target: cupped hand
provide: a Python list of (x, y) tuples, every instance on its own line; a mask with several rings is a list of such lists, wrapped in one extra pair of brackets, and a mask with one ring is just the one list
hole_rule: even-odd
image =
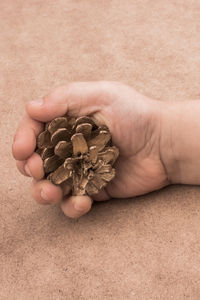
[[(42, 98), (35, 101), (30, 101), (26, 106), (26, 113), (18, 127), (13, 144), (13, 154), (17, 162), (17, 167), (22, 174), (33, 178), (32, 193), (35, 200), (42, 204), (61, 202), (61, 207), (66, 215), (73, 218), (79, 217), (89, 211), (93, 200), (99, 201), (114, 198), (125, 198), (143, 194), (159, 189), (169, 184), (165, 168), (160, 155), (160, 142), (161, 126), (160, 118), (159, 101), (150, 99), (140, 94), (130, 87), (118, 82), (110, 82), (103, 81), (99, 82), (75, 82), (63, 87), (59, 87), (52, 92)], [(116, 170), (116, 177), (106, 187), (93, 197), (83, 196), (63, 196), (61, 188), (52, 184), (47, 180), (42, 180), (44, 173), (42, 160), (39, 155), (34, 152), (36, 145), (36, 138), (41, 131), (43, 131), (44, 123), (64, 114), (72, 116), (77, 116), (90, 115), (98, 124), (106, 124), (109, 128), (112, 135), (113, 144), (119, 148), (120, 154), (115, 166)]]

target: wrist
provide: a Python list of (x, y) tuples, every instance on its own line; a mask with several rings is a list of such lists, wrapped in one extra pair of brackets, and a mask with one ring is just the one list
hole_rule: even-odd
[(170, 102), (160, 103), (161, 132), (160, 133), (160, 154), (170, 183), (174, 184), (178, 183), (185, 184), (200, 184), (200, 177), (199, 173), (200, 165), (199, 157), (200, 147), (200, 142), (198, 137), (200, 132), (200, 123), (199, 119), (200, 109), (200, 101), (194, 100), (195, 101)]
[(180, 141), (176, 138), (177, 134), (175, 131), (177, 131), (177, 124), (179, 121), (180, 116), (179, 115), (179, 111), (177, 103), (167, 102), (161, 102), (160, 105), (160, 156), (164, 166), (169, 183), (173, 184), (180, 183), (180, 169), (179, 150), (179, 146), (176, 144)]

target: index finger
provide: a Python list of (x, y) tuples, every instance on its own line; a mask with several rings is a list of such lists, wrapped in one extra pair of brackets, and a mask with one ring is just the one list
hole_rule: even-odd
[(26, 104), (26, 111), (31, 117), (35, 119), (43, 122), (47, 122), (57, 117), (65, 115), (66, 113), (72, 116), (81, 116), (94, 114), (102, 110), (104, 106), (108, 104), (109, 102), (108, 96), (104, 97), (105, 90), (108, 89), (108, 83), (102, 82), (74, 82), (62, 87), (57, 88), (52, 92), (42, 98), (35, 101), (31, 101)]
[(29, 158), (32, 154), (34, 151), (36, 147), (36, 138), (40, 132), (42, 132), (44, 126), (41, 122), (34, 120), (29, 116), (25, 115), (19, 125), (16, 132), (13, 143), (12, 149), (13, 155), (16, 160), (25, 160)]

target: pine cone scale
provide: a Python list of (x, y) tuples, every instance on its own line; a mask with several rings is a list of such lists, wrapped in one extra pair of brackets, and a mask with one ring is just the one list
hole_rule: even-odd
[(110, 141), (111, 137), (109, 132), (104, 130), (103, 130), (99, 132), (99, 135), (98, 135), (92, 139), (88, 141), (88, 145), (89, 147), (94, 146), (96, 146), (98, 150), (99, 151), (103, 150), (106, 144)]
[(53, 148), (44, 148), (41, 153), (41, 156), (44, 161), (45, 159), (54, 155), (54, 151)]
[(93, 184), (92, 179), (87, 185), (85, 190), (88, 195), (93, 195), (98, 193), (99, 191), (97, 187)]
[(64, 160), (60, 158), (56, 155), (52, 155), (54, 156), (49, 157), (44, 160), (44, 169), (45, 173), (49, 173), (55, 171), (64, 161)]
[(92, 129), (92, 125), (88, 123), (81, 123), (83, 124), (79, 124), (76, 128), (76, 133), (82, 133), (86, 140), (88, 140), (90, 138)]
[(95, 146), (91, 146), (89, 149), (89, 160), (93, 163), (91, 164), (95, 164), (97, 162), (98, 154), (98, 148)]
[(88, 123), (92, 125), (93, 126), (95, 126), (96, 125), (91, 118), (86, 116), (81, 116), (83, 117), (80, 117), (76, 119), (74, 127), (76, 127), (81, 124), (86, 123)]
[(103, 173), (101, 174), (101, 178), (107, 182), (111, 181), (115, 176), (115, 171), (113, 168), (110, 173)]
[(81, 133), (78, 133), (74, 134), (71, 138), (71, 139), (73, 147), (73, 155), (76, 156), (81, 155), (79, 154), (84, 154), (88, 152), (88, 146), (85, 139), (84, 138), (83, 134)]
[(98, 154), (98, 158), (104, 161), (106, 165), (107, 164), (109, 163), (114, 164), (115, 161), (118, 156), (118, 149), (117, 151), (116, 147), (113, 146), (112, 148), (109, 148), (105, 151)]
[(45, 149), (46, 147), (50, 148), (52, 147), (51, 142), (51, 136), (49, 131), (47, 130), (46, 130), (41, 133), (40, 134), (37, 139), (37, 145), (39, 149)]
[(67, 169), (63, 166), (65, 165), (61, 165), (60, 167), (56, 169), (53, 173), (52, 172), (49, 179), (53, 182), (53, 183), (58, 185), (62, 183), (68, 179), (69, 179), (71, 174), (70, 175), (70, 170)]
[(68, 124), (67, 118), (65, 117), (61, 117), (57, 118), (52, 121), (48, 124), (47, 128), (51, 135), (58, 129), (63, 128), (67, 128)]
[(57, 129), (52, 135), (51, 138), (51, 142), (53, 146), (56, 146), (59, 141), (70, 141), (71, 135), (69, 131), (65, 128), (61, 128)]
[(110, 173), (112, 171), (112, 167), (109, 163), (109, 165), (106, 165), (98, 166), (96, 170), (96, 173), (102, 174), (106, 173)]
[(73, 150), (72, 149), (72, 144), (70, 142), (64, 141), (59, 141), (57, 145), (55, 146), (54, 153), (58, 156), (64, 159), (65, 159), (71, 155)]

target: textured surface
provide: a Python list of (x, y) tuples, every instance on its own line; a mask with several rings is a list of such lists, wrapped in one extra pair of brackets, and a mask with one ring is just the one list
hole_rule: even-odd
[(41, 207), (34, 203), (29, 194), (29, 181), (17, 173), (10, 149), (13, 134), (23, 112), (25, 101), (39, 97), (55, 86), (74, 80), (92, 80), (103, 79), (122, 80), (147, 95), (166, 101), (170, 99), (197, 99), (200, 95), (200, 57), (200, 4), (198, 0), (174, 0), (170, 1), (158, 0), (63, 0), (53, 1), (29, 0), (9, 0), (0, 2), (0, 95), (1, 129), (0, 150), (1, 154), (0, 209), (0, 299), (31, 299), (53, 300), (78, 299), (135, 299), (139, 300), (160, 299), (200, 299), (200, 232), (200, 204), (199, 197), (200, 187), (184, 186), (173, 186), (148, 195), (128, 200), (115, 200), (95, 205), (90, 213), (77, 221), (66, 219), (57, 206)]

